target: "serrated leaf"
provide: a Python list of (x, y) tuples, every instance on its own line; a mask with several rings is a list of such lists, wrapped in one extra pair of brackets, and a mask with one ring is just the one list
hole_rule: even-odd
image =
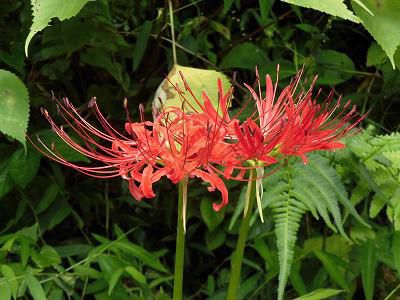
[(27, 89), (23, 82), (14, 74), (5, 70), (0, 70), (0, 131), (14, 138), (20, 142), (26, 147), (25, 137), (29, 118), (29, 97)]
[(356, 16), (347, 7), (342, 0), (323, 0), (325, 1), (317, 0), (281, 0), (291, 4), (297, 5), (302, 7), (314, 9), (328, 14), (352, 21), (356, 23), (360, 23), (360, 19)]
[(179, 84), (180, 89), (184, 91), (183, 82), (179, 72), (181, 72), (191, 89), (192, 89), (195, 99), (190, 95), (187, 91), (184, 96), (186, 100), (193, 108), (193, 110), (187, 103), (184, 108), (188, 112), (201, 109), (195, 100), (196, 98), (201, 103), (203, 103), (202, 96), (203, 91), (208, 95), (214, 107), (218, 107), (218, 91), (217, 80), (221, 79), (224, 92), (225, 94), (231, 86), (230, 82), (227, 76), (215, 70), (208, 70), (174, 65), (171, 71), (158, 87), (153, 100), (153, 109), (160, 111), (164, 107), (177, 107), (181, 108), (183, 102), (173, 85)]
[(42, 286), (36, 277), (35, 277), (30, 273), (28, 271), (25, 275), (25, 280), (27, 284), (29, 290), (34, 300), (45, 300), (47, 299), (43, 288)]
[(36, 174), (40, 164), (40, 155), (35, 151), (28, 151), (26, 154), (23, 149), (19, 149), (11, 156), (8, 168), (9, 168), (9, 173), (13, 181), (18, 185), (23, 188), (27, 186)]
[(369, 13), (353, 0), (352, 2), (352, 6), (357, 15), (361, 20), (364, 26), (382, 48), (386, 53), (390, 60), (394, 70), (395, 66), (394, 55), (400, 43), (400, 1), (386, 0), (382, 0), (378, 1), (374, 0), (363, 0), (364, 5), (371, 11), (373, 15)]
[(212, 206), (212, 202), (207, 198), (203, 198), (201, 201), (200, 206), (200, 210), (203, 221), (205, 222), (209, 230), (210, 231), (214, 231), (223, 220), (224, 218), (224, 212), (217, 212), (213, 210)]
[(331, 289), (318, 289), (314, 291), (300, 297), (293, 299), (296, 300), (317, 300), (329, 298), (339, 294), (343, 292), (343, 290)]
[(32, 9), (33, 13), (33, 20), (31, 28), (25, 42), (25, 51), (26, 57), (28, 54), (28, 47), (31, 40), (33, 36), (45, 28), (53, 18), (57, 18), (61, 21), (72, 17), (76, 15), (82, 8), (85, 4), (94, 0), (71, 0), (67, 1), (49, 0), (31, 0)]

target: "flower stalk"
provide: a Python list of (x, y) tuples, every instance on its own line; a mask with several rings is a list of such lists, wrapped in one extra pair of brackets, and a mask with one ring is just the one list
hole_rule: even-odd
[(176, 245), (175, 262), (174, 281), (173, 296), (173, 300), (181, 300), (182, 298), (183, 281), (184, 259), (185, 237), (185, 225), (186, 219), (185, 217), (186, 213), (187, 193), (187, 188), (188, 178), (184, 177), (179, 183), (179, 190), (178, 209), (177, 228)]
[(252, 169), (250, 172), (250, 176), (247, 187), (246, 199), (244, 212), (244, 216), (241, 224), (237, 246), (235, 251), (231, 257), (231, 271), (228, 289), (227, 296), (227, 300), (232, 300), (236, 299), (237, 291), (240, 284), (240, 278), (241, 268), (248, 232), (254, 204), (256, 196), (256, 183), (257, 185), (256, 176), (256, 170)]

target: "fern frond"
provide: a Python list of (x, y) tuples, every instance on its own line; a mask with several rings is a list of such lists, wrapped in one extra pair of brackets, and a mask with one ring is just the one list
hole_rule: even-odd
[(284, 291), (286, 285), (294, 255), (294, 248), (296, 243), (298, 228), (299, 230), (301, 218), (308, 208), (301, 202), (292, 197), (291, 193), (286, 193), (282, 199), (271, 204), (275, 226), (275, 232), (277, 240), (278, 255), (280, 266), (278, 294), (278, 298), (279, 300), (283, 299)]

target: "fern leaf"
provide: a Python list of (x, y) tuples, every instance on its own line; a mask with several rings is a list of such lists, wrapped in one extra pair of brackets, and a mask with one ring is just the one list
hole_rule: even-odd
[(271, 204), (275, 226), (275, 232), (277, 240), (278, 255), (280, 272), (279, 275), (278, 300), (283, 299), (284, 291), (290, 271), (291, 265), (293, 260), (294, 250), (301, 219), (307, 208), (303, 203), (293, 198), (290, 193), (286, 193), (284, 198)]

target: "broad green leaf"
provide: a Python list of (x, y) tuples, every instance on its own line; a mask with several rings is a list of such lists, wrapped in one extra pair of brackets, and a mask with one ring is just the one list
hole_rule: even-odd
[(212, 232), (208, 231), (206, 231), (205, 236), (205, 240), (207, 248), (211, 251), (215, 250), (216, 249), (224, 244), (226, 235), (223, 229), (219, 228)]
[[(265, 51), (252, 43), (246, 42), (238, 45), (231, 50), (225, 55), (220, 64), (220, 67), (228, 69), (231, 68), (239, 68), (254, 71), (257, 66), (261, 70), (267, 66), (270, 62), (270, 61)], [(261, 71), (261, 74), (265, 73)]]
[(47, 299), (44, 291), (42, 286), (36, 277), (34, 277), (31, 273), (27, 272), (25, 275), (25, 280), (27, 284), (29, 290), (34, 300), (45, 300)]
[[(15, 299), (17, 298), (18, 288), (18, 281), (16, 278), (16, 276), (13, 270), (10, 266), (4, 264), (4, 265), (1, 266), (1, 272), (8, 282), (8, 286), (10, 291), (12, 295)], [(3, 299), (1, 296), (0, 299)]]
[[(158, 87), (153, 102), (153, 109), (160, 110), (164, 107), (172, 107), (170, 106), (181, 108), (183, 101), (172, 84), (177, 85), (177, 84), (184, 94), (185, 100), (191, 105), (185, 104), (184, 108), (187, 111), (191, 111), (195, 110), (197, 111), (201, 108), (196, 102), (197, 99), (202, 105), (203, 101), (202, 93), (205, 92), (208, 96), (215, 107), (218, 107), (218, 87), (217, 83), (218, 79), (221, 79), (224, 92), (225, 94), (230, 87), (229, 79), (223, 74), (214, 70), (208, 70), (181, 66), (175, 64), (171, 71)], [(186, 91), (181, 77), (180, 72), (181, 72), (192, 91), (194, 95), (195, 99)]]
[(25, 135), (26, 133), (29, 117), (29, 97), (27, 89), (23, 82), (14, 74), (5, 70), (0, 70), (0, 131), (5, 134), (6, 134), (22, 143), (26, 147)]
[(363, 286), (365, 296), (367, 300), (372, 300), (374, 295), (375, 275), (376, 266), (377, 262), (375, 244), (374, 240), (367, 240), (361, 247), (361, 257), (360, 261), (361, 265), (361, 275)]
[(203, 198), (201, 201), (200, 206), (200, 210), (202, 218), (206, 224), (209, 230), (210, 231), (214, 231), (223, 220), (224, 218), (224, 213), (223, 211), (219, 212), (214, 211), (212, 207), (212, 202), (207, 198)]
[(152, 22), (150, 21), (145, 21), (139, 33), (133, 52), (133, 70), (136, 71), (142, 59), (144, 53), (146, 49), (148, 41), (152, 28)]
[(383, 64), (387, 59), (387, 56), (383, 50), (377, 43), (373, 42), (369, 48), (367, 54), (367, 61), (366, 65), (369, 66), (375, 66)]
[(318, 250), (319, 251), (314, 251), (314, 253), (324, 266), (324, 267), (333, 280), (342, 288), (346, 290), (350, 290), (348, 283), (343, 275), (344, 275), (344, 271), (343, 273), (339, 268), (341, 261), (338, 257), (332, 254), (326, 253), (322, 251)]
[(134, 267), (132, 266), (127, 266), (125, 269), (125, 271), (131, 275), (133, 279), (137, 281), (140, 284), (146, 284), (146, 277), (139, 271)]
[(343, 0), (322, 0), (324, 1), (318, 0), (281, 0), (283, 1), (292, 4), (300, 6), (317, 10), (328, 14), (358, 23), (360, 23), (360, 19), (356, 16), (348, 9)]
[(372, 15), (366, 11), (354, 1), (352, 1), (352, 6), (357, 15), (361, 20), (364, 26), (382, 48), (386, 53), (390, 60), (394, 70), (395, 66), (394, 54), (400, 43), (400, 1), (392, 0), (382, 0), (378, 1), (374, 0), (363, 0), (364, 5), (372, 12)]
[(400, 276), (400, 233), (399, 231), (395, 231), (394, 233), (393, 231), (392, 246), (392, 250), (394, 261), (395, 266), (397, 270), (398, 276)]
[(76, 15), (82, 8), (86, 3), (94, 0), (71, 0), (67, 1), (49, 0), (31, 0), (33, 15), (33, 21), (28, 35), (25, 42), (25, 51), (26, 57), (28, 54), (28, 47), (31, 40), (33, 36), (45, 28), (53, 18), (57, 18), (61, 20), (61, 21), (72, 17)]
[(31, 150), (26, 153), (23, 149), (19, 149), (11, 156), (10, 161), (8, 166), (10, 175), (13, 181), (18, 185), (23, 188), (27, 186), (36, 174), (40, 164), (40, 157), (39, 153), (35, 149)]
[(322, 50), (316, 55), (315, 59), (318, 66), (316, 72), (318, 75), (318, 84), (327, 84), (332, 85), (340, 83), (350, 79), (353, 75), (355, 68), (353, 61), (345, 54), (337, 51), (331, 50)]
[(317, 300), (329, 298), (339, 294), (343, 292), (343, 290), (331, 289), (318, 289), (314, 291), (300, 297), (293, 299), (296, 300)]

